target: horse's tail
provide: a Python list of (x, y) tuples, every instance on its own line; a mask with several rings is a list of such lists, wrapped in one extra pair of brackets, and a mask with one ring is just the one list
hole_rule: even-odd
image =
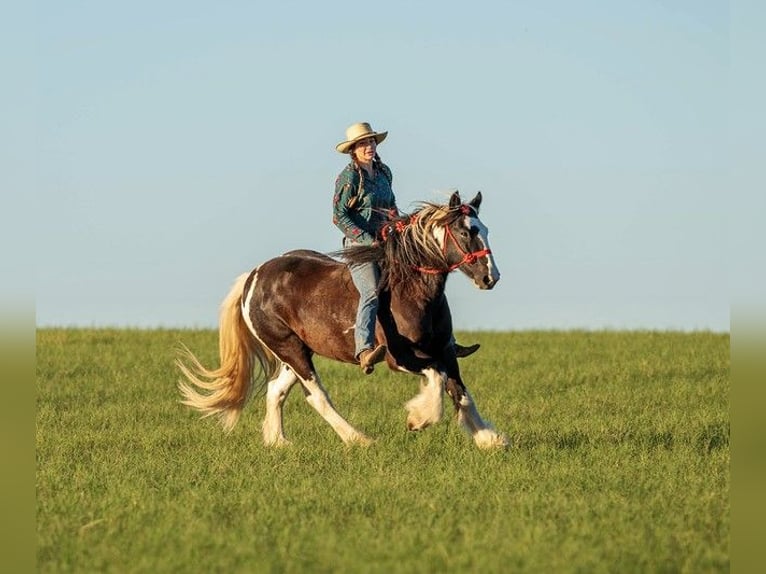
[[(262, 375), (271, 375), (276, 371), (277, 363), (273, 354), (256, 339), (248, 329), (241, 312), (241, 304), (244, 286), (249, 274), (242, 274), (236, 281), (221, 305), (219, 324), (219, 340), (220, 366), (216, 369), (206, 369), (186, 346), (181, 351), (182, 357), (175, 362), (186, 379), (179, 382), (178, 387), (183, 397), (182, 403), (200, 411), (205, 416), (217, 415), (226, 431), (232, 430), (250, 396), (253, 384), (255, 361), (259, 363)], [(187, 359), (188, 367), (182, 359)]]

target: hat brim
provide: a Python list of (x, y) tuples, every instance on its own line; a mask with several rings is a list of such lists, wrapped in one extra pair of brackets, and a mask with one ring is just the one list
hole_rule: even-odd
[(377, 144), (379, 144), (387, 137), (388, 131), (384, 132), (376, 133), (377, 132), (363, 134), (351, 140), (345, 141), (340, 143), (336, 145), (336, 150), (341, 153), (349, 153), (355, 144), (360, 141), (371, 137), (375, 138)]

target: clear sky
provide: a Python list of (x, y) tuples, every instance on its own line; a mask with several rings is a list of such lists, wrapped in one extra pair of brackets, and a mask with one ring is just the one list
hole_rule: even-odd
[(31, 16), (36, 32), (24, 70), (33, 69), (32, 103), (20, 107), (34, 115), (33, 166), (34, 288), (37, 326), (215, 327), (219, 304), (236, 276), (293, 247), (337, 250), (341, 236), (330, 220), (333, 182), (347, 159), (334, 150), (349, 123), (367, 121), (390, 134), (378, 151), (392, 168), (399, 207), (406, 211), (422, 200), (442, 201), (456, 188), (468, 199), (481, 189), (484, 199), (482, 213), (503, 278), (492, 292), (478, 291), (458, 272), (448, 280), (448, 293), (457, 329), (579, 328), (729, 330), (728, 218), (730, 27), (729, 3), (712, 1), (444, 2), (138, 1), (126, 2), (43, 2)]

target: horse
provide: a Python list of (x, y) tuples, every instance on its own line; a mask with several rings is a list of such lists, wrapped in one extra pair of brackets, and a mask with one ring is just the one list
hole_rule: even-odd
[(452, 320), (445, 292), (446, 279), (453, 270), (460, 270), (481, 290), (492, 289), (501, 278), (488, 241), (488, 229), (478, 216), (482, 192), (465, 204), (456, 190), (445, 205), (423, 202), (412, 214), (396, 217), (383, 228), (380, 241), (370, 246), (354, 246), (329, 254), (308, 250), (294, 250), (269, 260), (237, 278), (221, 305), (219, 327), (220, 367), (208, 369), (184, 346), (176, 363), (184, 377), (178, 384), (183, 403), (207, 416), (216, 415), (227, 432), (233, 430), (258, 378), (266, 384), (266, 414), (262, 426), (264, 444), (271, 447), (289, 444), (283, 429), (283, 404), (295, 383), (300, 383), (308, 402), (347, 444), (370, 444), (373, 440), (350, 424), (334, 407), (311, 358), (318, 355), (348, 364), (360, 364), (354, 353), (354, 327), (359, 296), (349, 273), (349, 265), (373, 260), (380, 265), (379, 306), (375, 332), (376, 344), (387, 344), (386, 362), (391, 370), (421, 375), (420, 393), (405, 404), (407, 430), (420, 431), (442, 419), (444, 391), (451, 397), (459, 422), (479, 448), (507, 447), (507, 438), (481, 417), (461, 377), (452, 337)]

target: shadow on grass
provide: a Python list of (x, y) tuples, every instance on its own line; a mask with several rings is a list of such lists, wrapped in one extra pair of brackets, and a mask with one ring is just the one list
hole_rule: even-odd
[(576, 429), (572, 430), (554, 429), (538, 432), (519, 432), (511, 435), (512, 448), (520, 450), (532, 450), (545, 447), (563, 451), (574, 451), (585, 448), (605, 446), (609, 447), (630, 446), (644, 450), (691, 448), (703, 456), (720, 449), (728, 449), (730, 442), (730, 431), (728, 423), (716, 423), (681, 433), (668, 430), (634, 430), (616, 429), (593, 432), (586, 432)]

